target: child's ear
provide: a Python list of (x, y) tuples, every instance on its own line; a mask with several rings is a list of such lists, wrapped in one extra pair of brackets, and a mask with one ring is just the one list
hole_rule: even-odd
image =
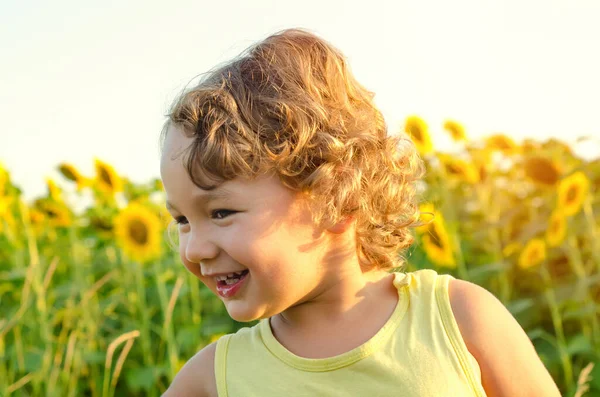
[(353, 225), (355, 218), (352, 216), (348, 215), (348, 216), (343, 217), (338, 223), (328, 229), (331, 233), (337, 234), (341, 234), (345, 232)]

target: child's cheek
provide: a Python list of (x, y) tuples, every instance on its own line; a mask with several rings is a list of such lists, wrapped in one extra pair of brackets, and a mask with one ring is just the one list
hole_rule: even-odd
[(206, 277), (202, 277), (202, 276), (199, 264), (192, 263), (186, 260), (182, 256), (182, 261), (187, 270), (191, 272), (193, 274), (203, 282), (205, 282)]

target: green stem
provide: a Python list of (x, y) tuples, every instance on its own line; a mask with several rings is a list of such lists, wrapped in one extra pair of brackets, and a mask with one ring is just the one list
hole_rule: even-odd
[(131, 265), (134, 269), (135, 283), (137, 291), (137, 297), (138, 311), (142, 317), (141, 338), (141, 342), (143, 353), (144, 366), (149, 366), (153, 365), (150, 343), (151, 339), (150, 330), (150, 321), (148, 313), (148, 309), (146, 306), (146, 297), (144, 285), (144, 278), (142, 265), (131, 261)]
[(437, 179), (437, 184), (440, 188), (442, 197), (441, 203), (442, 209), (442, 213), (446, 216), (447, 220), (448, 233), (450, 234), (452, 241), (454, 256), (456, 261), (458, 277), (463, 280), (468, 280), (468, 272), (464, 257), (462, 250), (461, 241), (456, 225), (458, 221), (458, 217), (456, 213), (454, 203), (450, 202), (454, 196), (451, 193), (446, 182), (448, 178), (442, 165), (441, 165), (436, 174)]
[[(491, 202), (492, 192), (492, 186), (488, 183), (478, 185), (475, 189), (479, 200), (482, 206), (483, 212), (488, 215), (488, 219), (492, 225), (498, 225), (500, 216), (499, 207), (493, 206)], [(502, 302), (509, 302), (511, 298), (511, 283), (509, 279), (509, 273), (505, 271), (502, 271), (497, 274), (497, 280), (500, 285), (499, 297)], [(497, 227), (488, 228), (488, 233), (493, 243), (493, 247), (494, 261), (497, 263), (504, 260), (504, 256), (502, 252), (502, 247), (500, 233)]]
[[(583, 260), (581, 253), (577, 247), (577, 242), (575, 236), (570, 235), (567, 240), (567, 255), (571, 266), (578, 279), (576, 295), (580, 296), (584, 295), (580, 289), (585, 288), (584, 292), (586, 300), (592, 302), (593, 298), (590, 293), (589, 288), (585, 282), (588, 275), (584, 266)], [(593, 336), (592, 340), (596, 348), (600, 347), (600, 321), (596, 313), (589, 313), (589, 321), (592, 327)], [(569, 230), (573, 230), (571, 226), (569, 226)]]
[(600, 274), (600, 232), (596, 223), (596, 218), (593, 209), (592, 202), (592, 198), (589, 194), (584, 202), (583, 209), (586, 221), (589, 231), (591, 238), (592, 252), (592, 256), (596, 265), (596, 271)]
[(168, 324), (166, 321), (168, 314), (169, 297), (168, 297), (164, 282), (161, 279), (161, 270), (159, 267), (157, 261), (154, 264), (155, 281), (157, 286), (159, 297), (164, 319), (163, 330), (163, 340), (166, 342), (169, 359), (169, 364), (170, 376), (172, 379), (175, 375), (177, 370), (177, 359), (178, 355), (175, 343), (172, 326), (172, 320)]
[(540, 268), (540, 272), (545, 284), (545, 289), (544, 294), (549, 305), (551, 317), (557, 340), (557, 346), (564, 374), (565, 382), (568, 390), (571, 390), (573, 383), (573, 369), (571, 363), (571, 359), (567, 349), (567, 345), (562, 323), (560, 312), (552, 286), (552, 281), (549, 272), (543, 263)]

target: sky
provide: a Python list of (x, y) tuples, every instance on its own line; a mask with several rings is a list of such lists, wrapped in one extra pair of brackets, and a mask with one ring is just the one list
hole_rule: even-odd
[(171, 101), (194, 77), (232, 58), (250, 45), (281, 29), (303, 27), (328, 40), (345, 54), (357, 79), (376, 95), (375, 100), (385, 116), (391, 132), (398, 132), (407, 116), (415, 113), (427, 120), (437, 146), (444, 147), (448, 142), (441, 125), (448, 117), (462, 122), (473, 139), (501, 131), (518, 140), (527, 137), (538, 139), (558, 138), (572, 144), (578, 136), (590, 136), (594, 139), (575, 148), (588, 157), (596, 157), (600, 148), (600, 0), (460, 0), (378, 1), (308, 0), (288, 2), (279, 0), (181, 1), (100, 1), (34, 0), (14, 1), (0, 0), (0, 162), (10, 170), (14, 182), (23, 188), (26, 198), (45, 193), (45, 177), (59, 177), (55, 167), (62, 162), (70, 162), (91, 176), (95, 156), (113, 165), (120, 174), (140, 183), (159, 176), (159, 134)]

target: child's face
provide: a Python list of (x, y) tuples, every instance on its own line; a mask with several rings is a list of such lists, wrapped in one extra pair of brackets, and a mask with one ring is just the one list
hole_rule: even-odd
[[(312, 222), (308, 204), (301, 196), (282, 185), (277, 177), (264, 177), (254, 180), (236, 179), (224, 183), (210, 193), (193, 184), (182, 161), (182, 156), (177, 155), (193, 141), (178, 129), (171, 127), (165, 143), (161, 164), (161, 173), (167, 197), (169, 211), (179, 224), (179, 250), (181, 259), (187, 269), (195, 275), (209, 288), (222, 299), (231, 317), (238, 321), (248, 321), (273, 316), (317, 294), (325, 279), (326, 233), (322, 233)], [(214, 275), (223, 275), (242, 271), (248, 272), (239, 282), (231, 285), (217, 279)], [(202, 200), (209, 193), (224, 194), (206, 203)]]

